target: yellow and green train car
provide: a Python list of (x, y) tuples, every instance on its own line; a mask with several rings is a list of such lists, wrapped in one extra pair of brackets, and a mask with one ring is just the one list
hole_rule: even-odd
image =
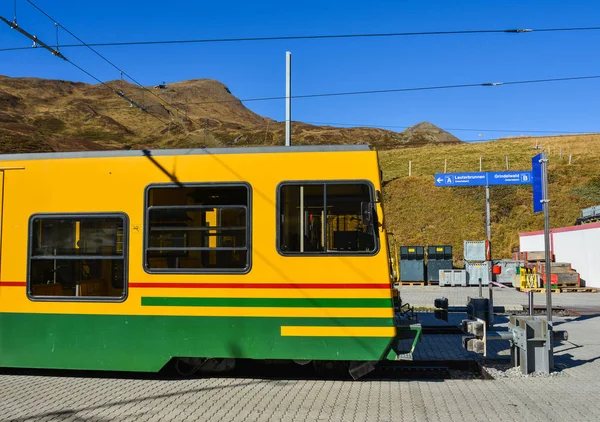
[(376, 361), (395, 357), (400, 330), (395, 321), (393, 291), (380, 195), (380, 173), (376, 153), (363, 146), (96, 152), (7, 155), (0, 157), (1, 196), (0, 303), (0, 366), (9, 367), (136, 371), (157, 371), (174, 358), (237, 358), (309, 361)]

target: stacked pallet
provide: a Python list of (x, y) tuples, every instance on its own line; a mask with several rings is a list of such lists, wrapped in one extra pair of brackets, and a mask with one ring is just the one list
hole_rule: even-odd
[[(570, 263), (553, 262), (550, 266), (551, 280), (556, 278), (556, 283), (558, 287), (580, 287), (581, 283), (580, 280), (580, 276), (578, 272), (572, 268)], [(541, 275), (545, 283), (546, 271), (546, 264), (542, 262), (540, 263), (536, 263), (536, 271)]]
[[(513, 260), (523, 261), (530, 262), (538, 262), (545, 261), (545, 251), (532, 251), (528, 252), (513, 252)], [(550, 257), (552, 262), (555, 262), (555, 257), (552, 253)]]
[[(587, 291), (593, 290), (584, 288), (581, 285), (580, 274), (572, 267), (571, 263), (561, 262), (554, 262), (554, 256), (551, 256), (550, 271), (550, 283), (551, 289), (560, 292)], [(531, 290), (544, 291), (547, 285), (546, 281), (547, 275), (546, 276), (545, 251), (535, 251), (533, 252), (519, 252), (514, 254), (525, 261), (525, 267), (531, 272), (538, 274), (537, 280), (537, 286), (534, 288), (525, 289), (521, 286), (521, 290)]]

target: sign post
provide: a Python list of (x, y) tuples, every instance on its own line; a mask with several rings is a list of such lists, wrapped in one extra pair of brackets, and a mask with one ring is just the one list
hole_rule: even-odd
[(553, 348), (552, 341), (553, 337), (552, 314), (551, 281), (551, 262), (548, 185), (548, 161), (546, 153), (543, 152), (532, 158), (532, 171), (484, 172), (460, 173), (452, 173), (434, 174), (435, 187), (453, 187), (486, 186), (486, 233), (488, 240), (491, 240), (490, 225), (490, 206), (489, 187), (495, 185), (533, 185), (533, 213), (544, 211), (545, 271), (547, 330), (546, 346), (548, 355), (548, 363), (549, 371), (554, 370)]
[(534, 183), (533, 182), (534, 213), (543, 210), (544, 216), (545, 271), (546, 280), (545, 284), (546, 292), (546, 301), (547, 335), (546, 342), (549, 366), (549, 371), (554, 370), (553, 347), (552, 341), (553, 335), (552, 310), (551, 283), (551, 259), (550, 236), (549, 211), (548, 174), (548, 161), (546, 153), (543, 152), (532, 158), (532, 172)]
[(486, 233), (487, 239), (490, 243), (491, 241), (491, 227), (490, 206), (490, 191), (489, 184), (485, 186), (486, 192)]

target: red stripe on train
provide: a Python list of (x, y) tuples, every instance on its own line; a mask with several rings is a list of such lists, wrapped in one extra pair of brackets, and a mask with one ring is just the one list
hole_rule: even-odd
[[(336, 284), (330, 283), (326, 284), (306, 283), (300, 284), (278, 283), (165, 283), (135, 282), (131, 282), (128, 287), (135, 288), (234, 288), (257, 289), (390, 289), (390, 284)], [(25, 287), (27, 282), (0, 281), (0, 287)]]
[(327, 284), (310, 284), (306, 283), (300, 284), (278, 283), (159, 283), (131, 282), (128, 287), (137, 288), (229, 288), (266, 289), (389, 289), (392, 287), (388, 284), (335, 284), (331, 283)]

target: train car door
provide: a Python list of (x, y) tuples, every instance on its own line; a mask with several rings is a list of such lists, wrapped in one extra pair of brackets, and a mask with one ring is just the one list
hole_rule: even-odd
[(12, 170), (24, 170), (24, 167), (0, 167), (0, 281), (2, 281), (3, 270), (2, 272), (3, 264), (2, 260), (3, 252), (4, 218), (5, 185), (7, 171)]
[(4, 191), (4, 179), (5, 171), (0, 169), (0, 281), (2, 281), (2, 253), (3, 249), (2, 247), (4, 220), (3, 215)]

